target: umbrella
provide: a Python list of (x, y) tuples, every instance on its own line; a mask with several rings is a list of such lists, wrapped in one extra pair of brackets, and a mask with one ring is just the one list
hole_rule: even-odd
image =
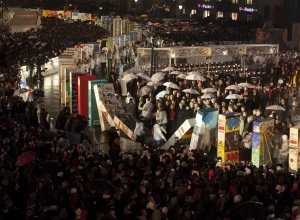
[(150, 81), (151, 80), (149, 76), (146, 74), (142, 73), (138, 73), (137, 75), (142, 78)]
[(265, 109), (270, 110), (281, 111), (285, 111), (285, 108), (281, 107), (283, 106), (276, 105), (273, 105), (269, 106)]
[(35, 160), (36, 156), (37, 156), (37, 152), (31, 151), (26, 151), (28, 152), (24, 152), (18, 156), (16, 161), (16, 165), (22, 167), (20, 166), (24, 166), (28, 164), (34, 160)]
[(241, 99), (244, 98), (240, 95), (236, 94), (230, 94), (232, 95), (228, 95), (225, 99)]
[(184, 89), (183, 92), (185, 93), (196, 94), (200, 94), (197, 90), (193, 89)]
[(147, 83), (147, 86), (161, 86), (162, 84), (162, 82), (158, 81), (151, 81)]
[(217, 90), (213, 88), (206, 88), (202, 90), (202, 93), (212, 93), (217, 92)]
[(178, 70), (170, 72), (170, 75), (178, 75), (183, 73), (180, 71), (176, 71)]
[(202, 74), (198, 71), (192, 71), (187, 73), (188, 75), (197, 74)]
[(184, 79), (186, 79), (187, 76), (185, 74), (181, 73), (182, 74), (177, 75), (177, 78)]
[(164, 90), (160, 92), (156, 95), (156, 99), (162, 98), (166, 95), (170, 93), (168, 92), (170, 91)]
[(141, 88), (138, 92), (138, 96), (140, 97), (144, 96), (148, 94), (152, 91), (152, 88), (149, 86), (145, 86)]
[(132, 73), (129, 73), (125, 75), (122, 79), (122, 80), (126, 81), (130, 81), (137, 78), (138, 76)]
[(161, 71), (172, 71), (176, 68), (170, 66), (165, 68)]
[(240, 89), (241, 88), (237, 85), (230, 85), (226, 87), (225, 90), (234, 90), (239, 91)]
[(188, 75), (186, 78), (186, 80), (192, 80), (205, 81), (204, 77), (198, 74), (190, 74), (192, 75)]
[(162, 72), (159, 72), (155, 73), (153, 76), (152, 74), (151, 81), (160, 81), (164, 79), (165, 75), (166, 74)]
[(256, 87), (252, 85), (246, 82), (247, 83), (239, 83), (238, 86), (245, 88), (254, 88)]
[(174, 84), (176, 83), (170, 82), (167, 82), (163, 83), (163, 85), (169, 88), (178, 89), (179, 89), (178, 85)]
[(13, 95), (16, 96), (23, 94), (29, 91), (27, 88), (20, 88), (16, 90), (15, 90)]
[(214, 95), (212, 94), (205, 94), (200, 97), (203, 99), (209, 99), (214, 98)]

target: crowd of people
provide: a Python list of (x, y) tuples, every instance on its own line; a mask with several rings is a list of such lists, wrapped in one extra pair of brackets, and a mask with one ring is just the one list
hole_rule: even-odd
[[(207, 73), (203, 79), (195, 80), (186, 80), (186, 73), (180, 76), (166, 72), (161, 80), (175, 83), (180, 89), (168, 88), (167, 93), (159, 98), (155, 96), (165, 88), (156, 81), (147, 94), (139, 92), (148, 83), (143, 76), (130, 81), (127, 87), (129, 94), (124, 104), (128, 114), (137, 119), (138, 128), (135, 132), (139, 137), (138, 141), (144, 142), (143, 132), (146, 128), (158, 130), (159, 134), (153, 136), (155, 141), (153, 146), (148, 145), (135, 152), (122, 152), (117, 142), (113, 140), (109, 143), (109, 153), (104, 153), (95, 149), (89, 138), (84, 137), (76, 143), (70, 141), (64, 132), (79, 134), (88, 123), (78, 115), (71, 115), (68, 108), (63, 109), (55, 126), (59, 132), (52, 129), (47, 118), (47, 110), (35, 99), (30, 99), (25, 102), (6, 90), (1, 90), (0, 97), (0, 219), (78, 219), (83, 220), (92, 219), (262, 219), (300, 219), (299, 174), (286, 172), (286, 157), (276, 162), (258, 167), (253, 166), (249, 159), (238, 162), (226, 161), (216, 157), (215, 139), (210, 146), (212, 150), (202, 149), (189, 150), (189, 147), (178, 142), (168, 149), (163, 149), (162, 144), (177, 128), (186, 119), (194, 116), (201, 109), (218, 109), (220, 113), (233, 112), (241, 112), (241, 133), (242, 138), (252, 132), (252, 121), (261, 118), (274, 118), (276, 137), (289, 136), (288, 128), (293, 126), (292, 115), (293, 102), (300, 99), (298, 84), (299, 57), (281, 60), (278, 65), (271, 63), (266, 63), (260, 76), (254, 80), (238, 72), (230, 74), (225, 71), (215, 75)], [(8, 44), (15, 48), (14, 34), (3, 34), (1, 44), (1, 66), (7, 69), (17, 64), (6, 56)], [(19, 86), (18, 75), (5, 76), (1, 86), (12, 91)], [(43, 42), (54, 41), (47, 46), (57, 45), (55, 39), (60, 40), (58, 36), (48, 39), (51, 33), (66, 25), (55, 22), (56, 26), (49, 25), (49, 34)], [(286, 111), (266, 112), (266, 107), (272, 104), (281, 105)], [(226, 89), (226, 87), (246, 81), (252, 86)], [(203, 90), (208, 87), (212, 88), (211, 98), (201, 98)], [(279, 158), (278, 153), (285, 150), (279, 143), (273, 150), (274, 158)], [(242, 99), (225, 99), (230, 94), (241, 95)], [(116, 77), (111, 77), (117, 92), (120, 88)], [(69, 27), (60, 31), (60, 36), (75, 29)], [(78, 36), (91, 33), (78, 29)], [(15, 61), (23, 57), (13, 50), (12, 54), (16, 55)], [(194, 93), (183, 92), (186, 88)], [(82, 36), (79, 41), (88, 40)], [(240, 148), (250, 148), (248, 144)], [(16, 34), (20, 36), (33, 33)]]
[(240, 21), (227, 21), (221, 20), (207, 21), (209, 20), (193, 21), (177, 22), (163, 21), (153, 21), (144, 26), (145, 28), (143, 33), (146, 43), (149, 47), (152, 43), (152, 39), (154, 38), (161, 41), (159, 45), (155, 46), (198, 46), (203, 45), (204, 42), (212, 42), (215, 44), (222, 44), (222, 42), (231, 41), (249, 42), (253, 41), (255, 34), (255, 24), (244, 23)]

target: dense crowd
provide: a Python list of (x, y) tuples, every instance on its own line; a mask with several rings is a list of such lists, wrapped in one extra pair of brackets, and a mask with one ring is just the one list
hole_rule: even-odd
[(226, 21), (222, 20), (210, 21), (205, 20), (201, 21), (195, 21), (176, 22), (164, 21), (155, 21), (149, 22), (145, 27), (144, 34), (145, 38), (148, 42), (148, 46), (152, 43), (150, 39), (155, 38), (156, 40), (160, 39), (162, 42), (159, 46), (179, 46), (177, 45), (186, 46), (197, 46), (201, 45), (205, 42), (214, 42), (214, 44), (222, 44), (222, 42), (231, 41), (249, 42), (253, 41), (255, 34), (255, 30), (256, 24), (244, 23), (240, 21)]
[[(88, 137), (82, 135), (76, 143), (67, 138), (66, 133), (81, 134), (87, 123), (82, 117), (70, 114), (68, 108), (63, 109), (55, 126), (60, 131), (56, 132), (51, 128), (47, 115), (47, 110), (35, 99), (29, 99), (25, 102), (6, 90), (0, 94), (0, 219), (91, 219), (250, 219), (300, 219), (299, 175), (288, 173), (285, 166), (286, 156), (279, 164), (275, 163), (255, 167), (247, 160), (239, 162), (223, 161), (215, 156), (213, 141), (210, 152), (206, 149), (198, 149), (190, 151), (189, 147), (178, 142), (165, 151), (161, 147), (165, 139), (155, 139), (155, 145), (146, 147), (136, 152), (122, 152), (117, 140), (118, 135), (108, 143), (109, 153), (104, 153), (95, 148)], [(254, 119), (274, 117), (277, 136), (288, 135), (288, 129), (292, 124), (291, 112), (293, 101), (299, 99), (298, 83), (299, 57), (280, 61), (278, 65), (266, 63), (259, 78), (253, 79), (239, 73), (229, 74), (224, 71), (217, 75), (207, 74), (204, 80), (188, 80), (166, 73), (163, 80), (176, 83), (180, 89), (169, 89), (167, 94), (156, 100), (156, 95), (165, 88), (156, 84), (147, 95), (141, 95), (140, 90), (146, 83), (143, 77), (130, 81), (127, 87), (129, 94), (124, 104), (127, 112), (137, 119), (137, 124), (145, 124), (145, 128), (164, 128), (169, 136), (186, 118), (193, 117), (199, 109), (217, 108), (220, 113), (231, 112), (240, 112), (243, 125), (242, 136), (251, 132), (251, 124)], [(184, 89), (193, 89), (200, 93), (209, 86), (216, 91), (214, 98), (202, 98), (197, 94), (183, 93)], [(18, 88), (18, 78), (6, 79), (1, 85), (5, 89)], [(253, 88), (225, 89), (231, 84), (235, 85), (246, 80), (254, 86)], [(276, 111), (268, 113), (264, 109), (271, 104), (278, 104), (285, 108), (284, 113)], [(235, 94), (243, 95), (242, 99), (226, 99), (226, 95)], [(6, 60), (1, 63), (6, 68), (16, 63)], [(111, 79), (118, 91), (119, 85), (114, 75)], [(282, 151), (283, 147), (278, 143), (273, 156), (277, 156), (275, 151)], [(6, 33), (5, 42), (13, 42), (8, 40), (13, 36)], [(53, 31), (64, 23), (48, 29)], [(245, 145), (240, 148), (250, 148)], [(143, 132), (137, 135), (144, 136)], [(143, 137), (139, 141), (143, 142)]]

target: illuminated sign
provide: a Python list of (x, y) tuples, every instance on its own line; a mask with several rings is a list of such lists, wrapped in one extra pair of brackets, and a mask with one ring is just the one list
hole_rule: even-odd
[(239, 11), (250, 12), (252, 13), (257, 11), (257, 9), (245, 7), (239, 7)]
[(205, 4), (200, 4), (199, 2), (198, 7), (198, 8), (211, 9), (215, 7), (213, 5)]

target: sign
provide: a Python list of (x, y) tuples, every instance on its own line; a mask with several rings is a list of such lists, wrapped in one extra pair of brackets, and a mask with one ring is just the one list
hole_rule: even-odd
[[(94, 85), (107, 83), (107, 80), (91, 80), (89, 81), (88, 82), (88, 112), (89, 124), (91, 127), (95, 127), (100, 126), (100, 121), (97, 106), (94, 90)], [(103, 119), (102, 116), (101, 119)]]
[(258, 167), (261, 165), (265, 165), (272, 164), (272, 153), (273, 143), (272, 145), (274, 134), (274, 121), (275, 120), (271, 119), (270, 120), (260, 121), (255, 121), (253, 122), (252, 143), (252, 154), (251, 158), (253, 165), (257, 166)]
[(116, 116), (114, 116), (114, 122), (116, 127), (127, 135), (129, 138), (130, 139), (135, 141), (137, 137), (136, 136), (133, 131), (129, 129), (128, 126), (127, 126)]
[(113, 117), (116, 115), (122, 114), (125, 112), (124, 111), (121, 104), (117, 98), (116, 99), (114, 88), (112, 83), (106, 83), (104, 84), (100, 84), (94, 85), (94, 89), (96, 100), (98, 110), (99, 118), (104, 117), (104, 124), (101, 124), (101, 127), (102, 131), (107, 130), (111, 127), (114, 127), (115, 125), (113, 121)]
[(88, 110), (88, 81), (91, 80), (96, 80), (96, 76), (94, 75), (86, 75), (82, 76), (79, 76), (78, 79), (78, 112), (81, 116), (82, 115), (87, 118), (89, 117)]
[(290, 147), (289, 150), (289, 172), (294, 173), (296, 173), (298, 170), (298, 162), (299, 158), (298, 153), (298, 148), (294, 148)]
[(78, 114), (78, 77), (81, 76), (86, 75), (82, 73), (74, 72), (76, 73), (70, 73), (70, 106), (71, 113), (76, 114)]
[(239, 161), (239, 148), (241, 144), (241, 141), (239, 140), (240, 122), (240, 114), (236, 113), (226, 113), (228, 114), (219, 115), (218, 124), (218, 133), (217, 156), (222, 158), (224, 161), (228, 160), (235, 161)]
[(299, 166), (300, 168), (299, 151), (299, 127), (292, 127), (291, 129), (290, 127), (289, 142), (289, 172), (295, 173), (298, 172)]

